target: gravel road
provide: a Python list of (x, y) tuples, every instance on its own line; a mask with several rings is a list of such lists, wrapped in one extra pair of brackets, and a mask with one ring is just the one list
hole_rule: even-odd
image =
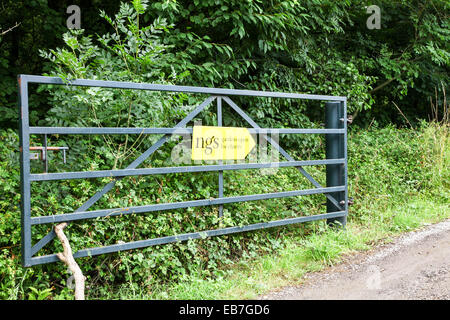
[(356, 299), (361, 300), (369, 299), (376, 300), (396, 299), (401, 300), (450, 300), (450, 219), (443, 222), (425, 227), (419, 230), (407, 233), (397, 238), (391, 243), (379, 246), (369, 251), (347, 256), (342, 263), (328, 268), (320, 272), (312, 273), (307, 275), (301, 285), (297, 286), (285, 287), (279, 290), (260, 297), (260, 299), (306, 300), (310, 299), (321, 300), (335, 299), (340, 300)]

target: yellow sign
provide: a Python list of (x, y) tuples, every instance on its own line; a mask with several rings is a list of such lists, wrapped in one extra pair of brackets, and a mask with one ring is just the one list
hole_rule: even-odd
[(192, 151), (192, 160), (235, 160), (244, 159), (256, 145), (255, 141), (249, 132), (247, 128), (225, 127), (203, 126), (193, 126)]

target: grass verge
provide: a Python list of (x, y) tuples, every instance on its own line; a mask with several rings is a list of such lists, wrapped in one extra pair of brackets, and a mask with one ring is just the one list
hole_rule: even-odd
[[(345, 255), (372, 248), (376, 244), (388, 242), (401, 233), (419, 228), (425, 225), (442, 221), (450, 217), (450, 209), (448, 204), (435, 202), (418, 197), (408, 202), (398, 204), (387, 210), (374, 210), (374, 214), (379, 216), (378, 220), (368, 224), (362, 224), (350, 218), (346, 230), (334, 230), (326, 226), (324, 222), (314, 222), (317, 231), (312, 234), (302, 238), (289, 239), (279, 252), (268, 254), (250, 261), (242, 261), (234, 265), (221, 277), (206, 280), (199, 276), (192, 275), (170, 287), (155, 287), (150, 294), (145, 290), (130, 292), (129, 287), (122, 287), (118, 292), (122, 298), (131, 299), (217, 299), (253, 299), (274, 289), (280, 288), (284, 286), (300, 284), (304, 275), (309, 272), (319, 271), (329, 266), (340, 262)], [(393, 222), (388, 224), (382, 222), (388, 220)]]

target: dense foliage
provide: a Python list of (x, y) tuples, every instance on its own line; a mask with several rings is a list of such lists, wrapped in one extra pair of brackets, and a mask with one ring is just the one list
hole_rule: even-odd
[[(442, 101), (442, 88), (448, 86), (449, 74), (449, 2), (444, 0), (350, 1), (309, 0), (267, 1), (210, 0), (203, 1), (166, 0), (162, 1), (133, 1), (144, 6), (140, 26), (149, 26), (157, 20), (164, 21), (169, 28), (159, 35), (168, 55), (164, 65), (157, 63), (166, 77), (175, 72), (178, 76), (175, 82), (197, 85), (347, 95), (351, 111), (366, 110), (358, 115), (358, 123), (367, 125), (374, 119), (382, 123), (393, 121), (401, 124), (406, 122), (392, 102), (395, 102), (411, 122), (418, 118), (427, 118), (429, 111), (429, 98), (438, 91)], [(81, 7), (82, 26), (85, 36), (115, 32), (114, 27), (99, 15), (99, 8), (111, 16), (119, 10), (120, 1), (59, 1), (35, 0), (31, 1), (4, 1), (0, 10), (0, 29), (5, 30), (19, 22), (18, 27), (3, 35), (0, 44), (1, 79), (0, 102), (1, 122), (9, 127), (14, 127), (16, 119), (16, 76), (20, 73), (41, 74), (45, 65), (38, 53), (39, 50), (54, 49), (63, 44), (62, 35), (66, 30), (65, 21), (69, 15), (64, 12), (71, 3)], [(256, 102), (248, 106), (249, 111), (267, 125), (294, 126), (303, 125), (311, 119), (316, 121), (319, 115), (306, 106), (266, 104), (264, 109), (258, 108)], [(381, 9), (381, 28), (369, 30), (365, 24), (369, 16), (364, 6), (377, 4)], [(42, 118), (52, 104), (41, 93), (33, 95), (35, 117)]]

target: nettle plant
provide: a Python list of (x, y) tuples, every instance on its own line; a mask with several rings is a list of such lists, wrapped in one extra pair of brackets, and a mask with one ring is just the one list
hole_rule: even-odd
[[(68, 82), (72, 79), (91, 79), (171, 84), (188, 74), (177, 74), (171, 65), (170, 54), (166, 53), (167, 46), (162, 43), (162, 35), (170, 28), (165, 19), (156, 18), (152, 23), (144, 27), (140, 26), (140, 17), (145, 11), (147, 6), (146, 1), (134, 1), (130, 4), (122, 3), (119, 11), (113, 19), (104, 12), (99, 13), (111, 27), (113, 32), (97, 36), (94, 42), (91, 36), (84, 36), (84, 30), (72, 30), (62, 35), (66, 47), (47, 51), (40, 51), (40, 55), (49, 60), (54, 71), (47, 75), (57, 76)], [(186, 103), (194, 104), (196, 100), (185, 95), (134, 90), (99, 88), (94, 87), (86, 88), (67, 86), (55, 88), (46, 86), (50, 93), (52, 106), (47, 115), (45, 122), (50, 126), (151, 127), (172, 126), (175, 119), (183, 117), (192, 107)], [(113, 168), (119, 167), (141, 148), (149, 147), (155, 140), (156, 136), (134, 136), (128, 135), (108, 136), (104, 135), (100, 137), (89, 137), (90, 151), (96, 152), (94, 146), (109, 160), (113, 161)]]

